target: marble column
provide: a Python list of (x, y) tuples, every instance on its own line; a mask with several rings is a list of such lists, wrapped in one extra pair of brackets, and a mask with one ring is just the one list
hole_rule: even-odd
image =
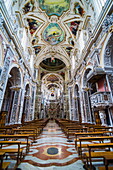
[(11, 115), (10, 120), (10, 124), (13, 124), (18, 123), (19, 108), (20, 101), (20, 97), (21, 93), (20, 87), (17, 87), (15, 86), (10, 88), (14, 91), (14, 96), (12, 106)]
[(12, 59), (14, 54), (13, 53), (9, 47), (7, 47), (7, 50), (6, 55), (4, 61), (5, 59), (4, 64), (4, 65), (1, 72), (0, 79), (0, 112), (1, 110), (1, 109), (3, 101), (6, 88), (7, 84), (9, 71)]

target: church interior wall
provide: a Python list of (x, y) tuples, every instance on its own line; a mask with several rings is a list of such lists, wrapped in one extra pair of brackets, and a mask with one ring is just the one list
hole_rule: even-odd
[[(105, 4), (100, 14), (98, 14), (100, 7), (96, 8), (98, 4), (93, 1), (86, 5), (85, 4), (84, 10), (90, 9), (88, 14), (83, 18), (83, 25), (81, 24), (76, 36), (77, 47), (72, 50), (69, 57), (66, 52), (65, 54), (57, 45), (56, 49), (51, 48), (55, 52), (55, 50), (59, 50), (59, 54), (66, 66), (66, 69), (62, 69), (66, 75), (62, 83), (60, 79), (62, 87), (66, 86), (64, 91), (60, 90), (63, 97), (59, 107), (61, 108), (60, 113), (62, 114), (55, 114), (55, 119), (58, 115), (59, 118), (65, 118), (85, 123), (85, 122), (94, 123), (100, 123), (103, 125), (113, 125), (113, 87), (112, 83), (113, 79), (113, 49), (112, 45), (113, 41), (113, 5), (112, 0), (108, 0)], [(36, 58), (35, 52), (31, 47), (30, 38), (33, 36), (25, 29), (28, 28), (28, 24), (25, 25), (24, 20), (18, 12), (13, 16), (16, 10), (18, 11), (19, 3), (17, 4), (12, 1), (5, 6), (6, 1), (1, 0), (0, 3), (0, 99), (0, 112), (6, 112), (6, 124), (19, 124), (36, 119), (47, 118), (52, 116), (48, 113), (46, 116), (46, 110), (49, 106), (45, 107), (42, 101), (41, 84), (42, 83), (41, 74), (45, 71), (48, 75), (52, 73), (41, 68), (40, 69), (40, 64), (43, 60), (45, 54), (48, 54), (48, 48), (44, 50), (39, 54), (39, 58)], [(55, 16), (49, 20), (58, 20)], [(60, 24), (62, 30), (67, 21), (67, 19), (64, 25)], [(65, 38), (66, 42), (69, 37), (68, 33)], [(60, 72), (58, 71), (54, 71), (54, 76)], [(7, 7), (9, 9), (10, 17), (6, 8)], [(40, 37), (38, 42), (43, 42)], [(25, 6), (23, 1), (22, 8)], [(42, 21), (46, 20), (43, 16)], [(11, 4), (13, 4), (13, 8), (11, 8)], [(90, 16), (90, 12), (92, 12), (92, 16)], [(35, 68), (34, 66), (34, 62), (36, 62)], [(47, 87), (51, 84), (47, 83)], [(63, 100), (65, 104), (62, 106)], [(45, 31), (46, 25), (43, 28)], [(45, 59), (49, 58), (47, 55)], [(59, 59), (59, 56), (55, 57)], [(11, 93), (10, 97), (8, 93)], [(7, 103), (7, 109), (5, 108)], [(73, 65), (73, 60), (74, 62), (74, 68)], [(9, 98), (10, 102), (8, 103)]]

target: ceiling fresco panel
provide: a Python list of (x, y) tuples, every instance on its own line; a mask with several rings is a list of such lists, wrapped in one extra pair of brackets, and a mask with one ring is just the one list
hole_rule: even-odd
[(52, 45), (55, 45), (63, 41), (64, 37), (64, 33), (60, 27), (57, 23), (50, 23), (43, 33), (43, 39), (47, 42)]
[(33, 19), (27, 19), (29, 25), (30, 33), (32, 34), (38, 29), (41, 24), (42, 23), (38, 21)]
[(83, 8), (81, 7), (79, 3), (75, 3), (74, 6), (74, 10), (75, 14), (82, 16), (83, 16), (85, 12)]
[(70, 0), (39, 0), (39, 5), (41, 9), (45, 11), (48, 16), (54, 15), (61, 16), (63, 12), (68, 10), (70, 6)]
[(74, 21), (72, 22), (71, 22), (67, 24), (71, 31), (74, 36), (76, 36), (77, 32), (80, 22), (78, 21)]

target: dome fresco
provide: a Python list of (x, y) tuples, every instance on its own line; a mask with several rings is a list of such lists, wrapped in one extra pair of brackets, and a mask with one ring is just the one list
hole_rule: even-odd
[(48, 0), (39, 0), (39, 5), (41, 9), (45, 11), (48, 16), (54, 15), (61, 16), (63, 12), (68, 10), (70, 6), (70, 0), (52, 0), (54, 1)]
[(40, 64), (41, 67), (46, 70), (53, 71), (61, 70), (61, 69), (65, 68), (66, 64), (65, 66), (64, 62), (56, 58), (54, 58), (54, 61), (51, 61), (51, 58), (47, 58), (47, 59), (42, 61)]
[(43, 39), (47, 42), (52, 45), (55, 45), (63, 41), (64, 37), (64, 33), (60, 27), (57, 23), (50, 23), (46, 29), (44, 30), (43, 35)]

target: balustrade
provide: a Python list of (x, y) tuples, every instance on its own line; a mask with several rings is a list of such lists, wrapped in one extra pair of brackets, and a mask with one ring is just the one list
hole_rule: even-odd
[(90, 96), (91, 104), (92, 109), (94, 107), (106, 106), (111, 105), (113, 104), (113, 102), (112, 101), (110, 92), (97, 92), (93, 94)]

